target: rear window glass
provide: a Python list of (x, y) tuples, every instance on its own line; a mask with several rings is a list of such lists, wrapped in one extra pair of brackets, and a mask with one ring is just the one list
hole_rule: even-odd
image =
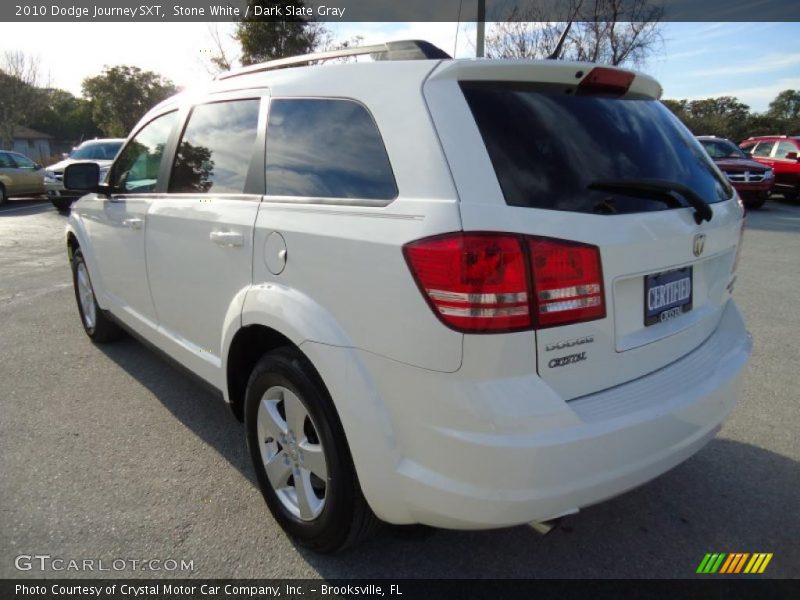
[(271, 102), (268, 121), (266, 153), (266, 190), (268, 195), (281, 196), (376, 199), (389, 200), (396, 198), (397, 189), (383, 141), (372, 117), (362, 105), (350, 100), (328, 99), (276, 99)]
[(547, 85), (489, 82), (462, 82), (461, 87), (481, 133), (507, 204), (514, 206), (603, 214), (626, 213), (667, 209), (667, 204), (654, 198), (588, 189), (591, 184), (603, 181), (658, 179), (678, 183), (689, 187), (709, 203), (724, 201), (732, 194), (730, 186), (694, 137), (661, 102), (652, 99), (566, 94), (563, 88)]

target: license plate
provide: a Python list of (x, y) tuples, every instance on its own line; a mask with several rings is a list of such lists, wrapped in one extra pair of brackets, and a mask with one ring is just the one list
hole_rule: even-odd
[(692, 309), (692, 291), (693, 285), (692, 266), (682, 268), (645, 276), (644, 319), (645, 326), (650, 326), (679, 316)]

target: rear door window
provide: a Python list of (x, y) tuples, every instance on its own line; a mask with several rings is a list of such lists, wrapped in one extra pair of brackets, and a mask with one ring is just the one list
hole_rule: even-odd
[(720, 176), (712, 161), (691, 133), (660, 102), (651, 99), (567, 94), (562, 87), (544, 84), (493, 82), (462, 82), (461, 87), (480, 131), (507, 204), (513, 206), (580, 212), (610, 214), (662, 210), (668, 206), (657, 199), (589, 189), (591, 184), (603, 181), (658, 179), (679, 183), (689, 187), (709, 203), (727, 200), (731, 194), (729, 183)]
[(243, 193), (256, 139), (260, 99), (244, 99), (199, 105), (193, 109), (178, 146), (171, 175), (169, 191), (180, 193)]
[(769, 157), (772, 149), (775, 143), (771, 141), (769, 142), (762, 142), (758, 143), (752, 153), (753, 156), (764, 157)]
[(267, 131), (266, 156), (266, 195), (320, 198), (350, 198), (391, 200), (397, 196), (397, 188), (386, 150), (376, 124), (364, 106), (352, 100), (336, 99), (272, 99), (270, 108)]

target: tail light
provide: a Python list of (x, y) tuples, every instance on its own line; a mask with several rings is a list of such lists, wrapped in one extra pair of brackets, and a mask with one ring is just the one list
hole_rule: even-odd
[(532, 265), (538, 326), (544, 327), (604, 318), (605, 312), (600, 255), (598, 247), (572, 242), (539, 238), (528, 238), (528, 246)]
[(561, 325), (605, 317), (605, 311), (599, 251), (597, 247), (568, 241), (500, 233), (452, 233), (411, 242), (404, 247), (404, 254), (417, 284), (440, 320), (455, 330), (471, 333), (498, 333)]

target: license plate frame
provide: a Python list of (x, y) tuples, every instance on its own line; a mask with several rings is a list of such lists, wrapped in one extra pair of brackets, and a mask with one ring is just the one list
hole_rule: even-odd
[[(644, 276), (644, 288), (643, 309), (645, 326), (651, 326), (661, 322), (666, 321), (686, 313), (692, 310), (694, 287), (693, 266), (687, 266)], [(679, 299), (661, 304), (655, 308), (650, 308), (650, 294), (653, 289), (661, 286), (686, 280), (687, 278), (689, 283), (688, 297), (685, 296), (685, 291), (681, 290), (679, 285), (676, 292), (680, 295)]]

